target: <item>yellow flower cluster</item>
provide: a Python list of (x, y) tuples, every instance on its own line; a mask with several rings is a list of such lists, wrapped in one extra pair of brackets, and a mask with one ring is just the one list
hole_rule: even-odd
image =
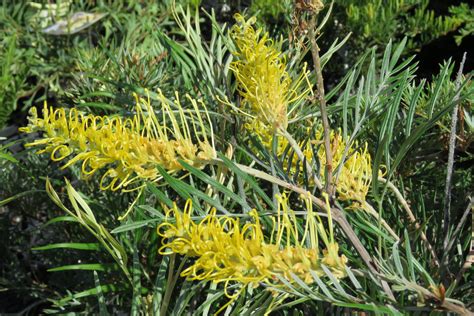
[(235, 17), (237, 22), (231, 30), (231, 35), (235, 42), (237, 49), (233, 54), (236, 60), (232, 62), (230, 68), (233, 72), (238, 82), (238, 90), (243, 99), (243, 111), (247, 113), (246, 128), (260, 137), (264, 144), (270, 147), (272, 138), (278, 128), (286, 129), (288, 122), (288, 105), (301, 99), (309, 92), (309, 88), (299, 93), (297, 92), (302, 83), (305, 82), (307, 73), (305, 69), (294, 83), (286, 70), (286, 64), (284, 58), (271, 39), (260, 29), (255, 30), (252, 25), (256, 22), (254, 17), (246, 21), (239, 13)]
[[(352, 206), (356, 206), (364, 203), (372, 180), (372, 173), (371, 156), (367, 149), (367, 142), (359, 149), (353, 149), (359, 147), (357, 141), (349, 148), (344, 161), (342, 161), (344, 153), (346, 147), (346, 143), (340, 132), (331, 131), (330, 137), (331, 143), (331, 150), (333, 157), (332, 163), (336, 174), (338, 168), (341, 168), (339, 176), (337, 180), (336, 187), (339, 199), (345, 201), (353, 201), (357, 203)], [(324, 179), (324, 167), (326, 164), (325, 146), (321, 145), (317, 153), (321, 166), (320, 176)]]
[[(366, 143), (359, 149), (353, 149), (358, 147), (358, 143), (353, 144), (348, 150), (345, 160), (341, 166), (346, 144), (340, 132), (331, 131), (330, 137), (331, 143), (331, 149), (333, 157), (333, 167), (336, 174), (339, 167), (341, 168), (339, 176), (337, 180), (336, 187), (338, 195), (338, 199), (345, 201), (350, 201), (357, 202), (352, 205), (358, 207), (364, 204), (369, 190), (372, 178), (372, 172), (371, 157)], [(324, 180), (326, 161), (325, 148), (322, 142), (322, 131), (319, 131), (316, 136), (317, 141), (307, 142), (302, 151), (308, 162), (313, 161), (313, 154), (312, 143), (319, 146), (317, 153), (317, 157), (320, 164), (320, 177)], [(294, 159), (290, 170), (294, 174), (298, 165), (301, 174), (304, 168), (302, 163), (297, 165), (297, 159)], [(284, 146), (279, 147), (279, 156), (283, 153)], [(282, 143), (286, 145), (284, 139)]]
[[(177, 159), (181, 159), (192, 165), (200, 167), (215, 156), (213, 143), (209, 141), (204, 122), (200, 114), (202, 110), (208, 115), (204, 104), (187, 96), (194, 108), (193, 114), (185, 114), (177, 93), (175, 102), (179, 115), (175, 115), (168, 100), (158, 91), (163, 113), (160, 123), (149, 100), (136, 96), (136, 112), (131, 118), (85, 115), (74, 108), (68, 110), (63, 108), (55, 109), (44, 104), (43, 118), (38, 117), (36, 108), (31, 109), (28, 126), (19, 130), (26, 133), (43, 132), (42, 138), (27, 144), (28, 147), (43, 147), (38, 153), (50, 153), (52, 161), (60, 161), (70, 158), (61, 168), (65, 168), (82, 160), (82, 175), (89, 178), (100, 169), (108, 169), (101, 178), (100, 185), (102, 190), (117, 190), (144, 180), (154, 181), (161, 177), (155, 166), (159, 165), (172, 173), (182, 168)], [(190, 136), (192, 132), (197, 142)], [(211, 131), (210, 140), (214, 139)], [(188, 124), (190, 118), (192, 123)]]
[(349, 155), (342, 168), (337, 183), (337, 188), (340, 200), (351, 200), (359, 202), (359, 206), (364, 204), (371, 184), (372, 176), (372, 172), (371, 157), (367, 149), (367, 142), (364, 147), (356, 151), (351, 147), (348, 154)]
[[(310, 285), (314, 280), (310, 271), (319, 275), (324, 275), (321, 263), (326, 265), (336, 277), (344, 277), (347, 259), (344, 255), (338, 256), (338, 245), (333, 239), (332, 222), (329, 211), (329, 233), (327, 232), (321, 219), (312, 209), (311, 201), (305, 199), (307, 212), (304, 230), (302, 235), (298, 228), (296, 215), (288, 205), (288, 198), (284, 196), (277, 196), (278, 202), (278, 213), (276, 218), (272, 218), (274, 225), (270, 240), (266, 242), (259, 216), (255, 210), (249, 213), (252, 221), (244, 224), (242, 228), (239, 219), (228, 216), (218, 216), (214, 210), (197, 224), (191, 219), (193, 210), (190, 199), (182, 212), (175, 206), (167, 212), (167, 220), (158, 227), (158, 234), (163, 238), (160, 253), (165, 255), (175, 253), (195, 257), (194, 263), (180, 274), (192, 280), (206, 280), (218, 283), (224, 281), (226, 293), (229, 297), (235, 298), (227, 292), (229, 284), (239, 283), (243, 288), (250, 284), (256, 287), (262, 282), (274, 286), (283, 286), (278, 277), (284, 278), (290, 283), (294, 282), (291, 272)], [(320, 254), (318, 243), (319, 234), (327, 248)]]

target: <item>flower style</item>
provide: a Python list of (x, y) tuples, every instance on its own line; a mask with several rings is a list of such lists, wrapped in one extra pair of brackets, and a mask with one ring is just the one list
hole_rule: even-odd
[[(189, 112), (192, 124), (188, 124), (188, 120), (182, 107), (177, 92), (175, 102), (179, 115), (175, 115), (168, 100), (158, 91), (163, 113), (160, 123), (148, 98), (144, 99), (136, 96), (136, 113), (130, 118), (86, 115), (73, 108), (68, 110), (63, 108), (55, 109), (44, 104), (43, 111), (43, 118), (39, 118), (35, 107), (30, 110), (28, 126), (19, 129), (25, 133), (43, 132), (42, 138), (25, 145), (29, 147), (43, 147), (38, 153), (50, 153), (52, 161), (61, 161), (71, 157), (61, 168), (65, 168), (82, 160), (82, 175), (89, 178), (100, 169), (107, 169), (100, 181), (101, 190), (117, 190), (145, 180), (155, 181), (161, 177), (155, 166), (160, 165), (170, 173), (183, 169), (177, 159), (181, 159), (194, 166), (201, 167), (208, 161), (216, 156), (214, 149), (212, 129), (210, 135), (210, 143), (200, 111), (207, 112), (204, 104), (187, 96), (195, 111)], [(196, 140), (195, 143), (191, 136), (191, 130)]]
[(243, 99), (243, 111), (247, 116), (245, 127), (259, 136), (264, 144), (270, 147), (272, 138), (278, 128), (286, 129), (288, 124), (288, 105), (305, 97), (311, 89), (308, 88), (299, 93), (299, 88), (304, 82), (308, 82), (306, 68), (294, 83), (286, 70), (285, 59), (267, 34), (260, 29), (255, 30), (252, 25), (256, 22), (254, 17), (246, 21), (241, 15), (237, 14), (235, 18), (238, 23), (232, 27), (231, 34), (237, 47), (237, 51), (232, 53), (236, 59), (232, 62), (230, 68), (233, 72), (238, 82), (238, 90)]
[[(312, 209), (311, 201), (305, 199), (307, 211), (306, 222), (302, 236), (298, 228), (296, 215), (289, 206), (287, 196), (278, 196), (278, 212), (276, 218), (272, 218), (274, 225), (269, 242), (265, 238), (259, 216), (255, 210), (249, 213), (252, 221), (244, 224), (242, 228), (239, 219), (228, 216), (217, 216), (215, 208), (197, 224), (191, 219), (193, 210), (191, 200), (187, 201), (183, 213), (175, 206), (167, 212), (165, 222), (158, 226), (158, 234), (163, 238), (160, 253), (165, 255), (175, 253), (196, 257), (194, 263), (180, 274), (192, 280), (209, 280), (217, 283), (224, 282), (226, 293), (231, 299), (236, 296), (228, 294), (227, 287), (232, 283), (239, 283), (243, 288), (250, 284), (256, 287), (263, 283), (274, 287), (283, 286), (278, 277), (294, 282), (293, 274), (310, 285), (314, 280), (310, 271), (320, 276), (324, 274), (320, 263), (327, 265), (336, 277), (344, 277), (347, 259), (344, 255), (338, 256), (338, 246), (333, 237), (332, 220), (329, 220), (329, 233), (327, 232), (321, 219)], [(318, 235), (321, 237), (327, 249), (320, 253)]]

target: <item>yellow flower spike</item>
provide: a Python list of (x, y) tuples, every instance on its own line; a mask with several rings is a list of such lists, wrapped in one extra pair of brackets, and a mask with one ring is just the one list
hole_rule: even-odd
[(236, 60), (232, 62), (230, 68), (237, 80), (239, 93), (243, 98), (243, 112), (246, 112), (245, 119), (245, 127), (251, 132), (255, 133), (266, 147), (271, 146), (271, 140), (278, 128), (287, 128), (288, 122), (288, 105), (304, 98), (311, 90), (310, 85), (304, 90), (298, 93), (302, 84), (308, 83), (306, 66), (294, 83), (286, 70), (286, 63), (285, 58), (277, 47), (269, 37), (267, 33), (263, 33), (262, 29), (255, 30), (252, 26), (255, 22), (255, 17), (246, 20), (238, 13), (235, 17), (237, 23), (231, 28), (231, 35), (235, 42), (237, 49), (233, 54)]
[(277, 276), (281, 276), (293, 284), (292, 273), (308, 284), (313, 283), (312, 271), (319, 275), (325, 275), (320, 266), (323, 259), (337, 277), (343, 277), (344, 268), (347, 258), (338, 256), (338, 246), (334, 241), (332, 227), (329, 232), (330, 238), (324, 238), (327, 248), (323, 254), (319, 253), (318, 234), (326, 234), (322, 221), (312, 209), (311, 203), (307, 197), (303, 197), (307, 206), (306, 222), (302, 239), (299, 234), (296, 215), (289, 205), (287, 195), (277, 196), (278, 210), (276, 218), (272, 217), (273, 227), (270, 240), (266, 240), (258, 213), (254, 210), (248, 213), (252, 220), (241, 226), (238, 218), (227, 216), (217, 216), (215, 208), (197, 224), (191, 220), (192, 206), (190, 201), (186, 204), (184, 212), (180, 212), (175, 204), (172, 210), (167, 211), (166, 220), (158, 226), (158, 234), (163, 238), (160, 253), (165, 254), (176, 253), (196, 258), (194, 263), (183, 271), (180, 275), (191, 280), (205, 280), (217, 283), (224, 283), (224, 290), (231, 301), (236, 298), (228, 292), (230, 284), (238, 283), (241, 287), (237, 294), (247, 286), (258, 287), (262, 282), (275, 287), (283, 287)]
[[(27, 147), (39, 147), (38, 153), (49, 153), (52, 161), (66, 161), (62, 168), (66, 168), (81, 161), (81, 173), (86, 179), (100, 170), (105, 170), (100, 180), (100, 189), (105, 190), (117, 190), (130, 191), (138, 189), (143, 181), (156, 181), (161, 177), (155, 166), (160, 165), (170, 173), (183, 170), (177, 159), (181, 159), (196, 167), (202, 167), (210, 160), (216, 157), (213, 139), (209, 140), (201, 113), (203, 110), (210, 125), (210, 118), (202, 101), (198, 103), (187, 96), (193, 106), (191, 111), (197, 118), (197, 122), (192, 119), (192, 127), (197, 141), (191, 138), (191, 128), (177, 94), (175, 103), (178, 110), (178, 118), (174, 113), (168, 101), (160, 91), (157, 91), (162, 109), (162, 122), (159, 121), (152, 107), (148, 91), (146, 99), (134, 94), (136, 102), (135, 113), (130, 119), (117, 116), (102, 116), (86, 115), (75, 109), (55, 109), (48, 107), (45, 101), (42, 112), (44, 117), (39, 118), (35, 107), (30, 110), (28, 126), (19, 129), (24, 133), (43, 132), (42, 138), (26, 144)], [(171, 124), (171, 130), (167, 125), (168, 119)], [(213, 137), (212, 128), (210, 137)]]
[[(360, 145), (356, 142), (349, 147), (344, 162), (342, 161), (346, 147), (346, 143), (340, 132), (332, 130), (330, 134), (330, 143), (333, 156), (333, 165), (339, 174), (336, 185), (336, 189), (339, 200), (352, 202), (351, 208), (361, 208), (364, 204), (371, 184), (372, 176), (372, 172), (371, 157), (368, 151), (368, 144), (364, 143), (363, 147), (356, 149)], [(320, 175), (323, 180), (325, 177), (325, 172), (326, 158), (324, 145), (320, 145), (317, 154), (320, 165)], [(309, 141), (307, 145), (303, 150), (304, 154), (308, 160), (314, 159), (311, 149)], [(319, 143), (322, 138), (322, 131), (318, 131), (314, 142)]]

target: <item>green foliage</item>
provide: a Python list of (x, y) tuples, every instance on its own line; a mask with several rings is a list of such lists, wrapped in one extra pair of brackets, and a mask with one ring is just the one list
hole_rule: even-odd
[(259, 17), (269, 20), (273, 19), (273, 22), (289, 20), (289, 12), (291, 12), (292, 6), (292, 1), (286, 0), (276, 2), (269, 0), (259, 0), (255, 1), (252, 1), (249, 8), (249, 13), (253, 15), (258, 14)]
[[(474, 135), (472, 74), (463, 75), (456, 85), (457, 62), (446, 60), (432, 78), (417, 79), (418, 64), (405, 56), (446, 33), (461, 28), (458, 42), (471, 32), (472, 13), (466, 4), (450, 8), (451, 16), (437, 17), (428, 8), (428, 1), (342, 1), (336, 2), (322, 34), (329, 48), (321, 50), (321, 65), (330, 72), (342, 52), (347, 54), (348, 67), (340, 77), (337, 72), (325, 92), (331, 129), (340, 130), (348, 146), (367, 143), (372, 159), (372, 186), (366, 201), (372, 204), (376, 214), (351, 209), (347, 202), (333, 200), (335, 239), (348, 261), (345, 278), (339, 279), (324, 265), (322, 275), (311, 272), (311, 284), (291, 273), (289, 279), (275, 274), (282, 287), (266, 284), (246, 288), (231, 305), (222, 284), (185, 280), (179, 274), (195, 260), (191, 257), (160, 254), (161, 240), (155, 227), (169, 219), (164, 213), (176, 203), (181, 209), (189, 198), (194, 206), (193, 220), (198, 222), (214, 207), (218, 215), (239, 218), (243, 226), (250, 221), (249, 210), (256, 209), (261, 218), (264, 233), (270, 236), (278, 209), (276, 194), (293, 192), (289, 201), (298, 219), (297, 229), (303, 234), (307, 210), (297, 196), (310, 194), (322, 199), (321, 192), (311, 179), (308, 165), (318, 175), (322, 166), (316, 154), (322, 144), (315, 141), (322, 116), (314, 95), (292, 106), (288, 130), (302, 149), (308, 143), (313, 157), (299, 158), (291, 144), (279, 152), (277, 136), (269, 149), (247, 132), (241, 114), (225, 103), (237, 106), (241, 103), (230, 68), (235, 48), (227, 24), (220, 23), (219, 13), (197, 11), (198, 1), (182, 1), (185, 6), (171, 7), (171, 1), (147, 4), (140, 1), (62, 1), (60, 7), (22, 3), (0, 8), (0, 122), (6, 122), (15, 108), (23, 111), (45, 99), (53, 106), (68, 105), (90, 113), (129, 116), (133, 111), (133, 92), (143, 95), (148, 88), (152, 104), (158, 101), (154, 92), (159, 88), (167, 95), (187, 93), (205, 100), (216, 139), (217, 158), (201, 170), (181, 160), (182, 172), (171, 175), (159, 165), (160, 180), (132, 193), (98, 191), (98, 176), (82, 180), (80, 166), (62, 169), (48, 158), (16, 147), (15, 135), (0, 150), (0, 296), (0, 313), (22, 311), (44, 314), (210, 315), (221, 309), (229, 315), (291, 314), (365, 312), (396, 315), (446, 310), (446, 304), (472, 308), (472, 270), (463, 271), (471, 240), (470, 224), (466, 219), (469, 192), (474, 185), (472, 144)], [(455, 170), (453, 180), (452, 221), (447, 234), (450, 244), (444, 245), (443, 209), (447, 148), (452, 111), (457, 103), (460, 107)], [(41, 29), (78, 11), (107, 14), (83, 31), (73, 34), (47, 35)], [(295, 79), (310, 56), (307, 46), (284, 40), (281, 46), (289, 76)], [(254, 1), (249, 11), (268, 20), (291, 21), (291, 2)], [(368, 264), (354, 242), (354, 235), (369, 255), (372, 264)], [(315, 209), (328, 224), (326, 210), (315, 202)], [(317, 79), (312, 73), (308, 80), (314, 85)], [(340, 37), (331, 34), (332, 25)], [(410, 209), (416, 222), (406, 213)], [(228, 288), (237, 291), (237, 283)]]
[(458, 6), (453, 6), (449, 8), (450, 13), (458, 19), (463, 24), (459, 30), (459, 34), (455, 38), (457, 44), (460, 45), (463, 39), (467, 36), (474, 34), (474, 13), (471, 7), (467, 3), (463, 3)]
[(450, 11), (452, 16), (435, 16), (434, 11), (428, 9), (430, 1), (426, 0), (421, 1), (415, 0), (391, 0), (386, 2), (377, 0), (370, 0), (368, 1), (342, 1), (337, 4), (344, 9), (347, 15), (347, 19), (339, 22), (357, 35), (359, 41), (372, 44), (384, 44), (387, 38), (399, 38), (406, 35), (409, 39), (407, 45), (409, 50), (418, 50), (420, 46), (425, 44), (450, 32), (457, 30), (466, 20), (466, 16), (462, 12), (461, 7), (452, 7)]
[(3, 40), (0, 44), (0, 102), (0, 129), (4, 127), (11, 114), (17, 107), (18, 98), (20, 97), (20, 93), (25, 84), (27, 68), (25, 66), (23, 52), (21, 49), (17, 49), (17, 39), (15, 34), (10, 36), (4, 36)]

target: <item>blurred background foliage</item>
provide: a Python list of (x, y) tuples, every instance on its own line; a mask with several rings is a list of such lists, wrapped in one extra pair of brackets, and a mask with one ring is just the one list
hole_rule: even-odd
[[(117, 220), (133, 200), (130, 195), (97, 191), (97, 178), (79, 182), (79, 167), (61, 170), (53, 163), (22, 147), (17, 127), (25, 125), (29, 108), (45, 101), (54, 106), (75, 106), (94, 114), (130, 114), (134, 103), (133, 94), (162, 89), (169, 98), (176, 91), (204, 99), (218, 128), (218, 148), (225, 152), (228, 142), (239, 143), (235, 155), (242, 161), (257, 161), (258, 165), (284, 179), (290, 178), (275, 155), (256, 141), (241, 137), (242, 126), (233, 120), (215, 96), (236, 101), (235, 84), (229, 77), (230, 51), (234, 48), (226, 33), (234, 13), (243, 12), (258, 16), (258, 22), (275, 38), (283, 37), (283, 48), (294, 63), (293, 78), (298, 66), (310, 59), (304, 47), (298, 46), (292, 0), (220, 1), (215, 0), (115, 1), (100, 0), (16, 2), (3, 0), (0, 9), (0, 179), (0, 247), (0, 313), (26, 314), (72, 312), (87, 314), (151, 313), (178, 314), (197, 309), (206, 314), (215, 303), (225, 301), (223, 293), (212, 284), (183, 281), (176, 276), (184, 259), (172, 256), (163, 258), (158, 253), (159, 241), (154, 229), (163, 211), (159, 199), (184, 200), (177, 189), (188, 184), (176, 179), (169, 179), (171, 187), (149, 186), (134, 211), (133, 218), (124, 223)], [(468, 79), (460, 93), (455, 84), (456, 73), (462, 54), (473, 40), (474, 12), (470, 1), (400, 0), (341, 0), (334, 3), (332, 14), (319, 39), (323, 53), (328, 52), (324, 69), (325, 83), (332, 106), (330, 116), (336, 128), (344, 121), (350, 131), (375, 145), (372, 156), (391, 169), (411, 139), (411, 129), (424, 131), (403, 157), (403, 163), (393, 168), (393, 180), (401, 187), (427, 234), (438, 248), (442, 247), (441, 222), (446, 159), (451, 115), (447, 109), (456, 97), (460, 100), (460, 127), (456, 151), (456, 166), (453, 183), (453, 222), (461, 217), (473, 187), (474, 88)], [(127, 281), (100, 244), (70, 216), (66, 216), (45, 194), (44, 184), (47, 176), (58, 189), (63, 185), (62, 178), (67, 177), (93, 208), (99, 223), (108, 229), (130, 256), (131, 283)], [(385, 199), (373, 196), (385, 210), (384, 217), (412, 242), (412, 251), (420, 262), (430, 263), (429, 254), (419, 241), (419, 231), (404, 224), (395, 197), (387, 193)], [(256, 208), (265, 197), (255, 189), (255, 183), (240, 175), (222, 174), (220, 167), (210, 167), (209, 174), (222, 176), (222, 186), (236, 187), (247, 196), (249, 205)], [(469, 225), (464, 225), (455, 237), (457, 241), (450, 251), (451, 267), (462, 265), (470, 240)], [(375, 254), (377, 234), (364, 214), (352, 213), (348, 217), (358, 231), (367, 233), (364, 241)], [(98, 19), (93, 23), (81, 20), (57, 34), (46, 33), (47, 27), (84, 11)], [(328, 312), (345, 310), (326, 303), (301, 299), (295, 313), (302, 316), (313, 308)], [(363, 125), (344, 111), (354, 115), (358, 106), (358, 79), (366, 78), (368, 93), (361, 106), (367, 115)], [(468, 285), (472, 270), (451, 291), (450, 295), (472, 305), (472, 288)], [(240, 311), (256, 311), (270, 301), (265, 291), (252, 293), (255, 305), (242, 301)], [(400, 42), (404, 44), (390, 72), (383, 66)], [(208, 179), (194, 173), (191, 185), (205, 192)], [(471, 73), (473, 64), (472, 50), (467, 58), (463, 73)], [(230, 209), (237, 206), (229, 197), (222, 196), (220, 203)], [(384, 112), (386, 104), (392, 105), (400, 124), (394, 124), (395, 117)], [(336, 37), (340, 43), (348, 33), (352, 34), (338, 50), (333, 47)], [(365, 297), (375, 297), (369, 285), (363, 283)], [(301, 122), (312, 113), (309, 107), (300, 113)], [(345, 250), (351, 262), (358, 262), (357, 256)], [(189, 9), (172, 11), (175, 3)], [(386, 51), (390, 38), (394, 44)], [(263, 187), (264, 194), (273, 188)], [(404, 299), (413, 300), (411, 293)]]

